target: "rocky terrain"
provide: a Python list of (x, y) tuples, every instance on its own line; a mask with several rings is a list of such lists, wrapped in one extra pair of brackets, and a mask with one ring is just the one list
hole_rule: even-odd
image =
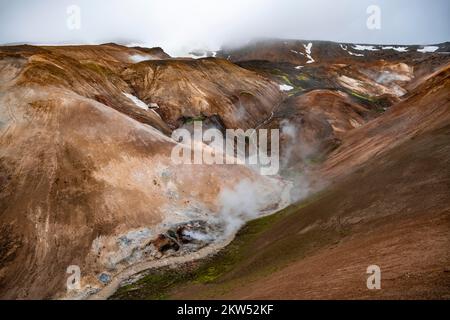
[[(160, 48), (127, 47), (114, 44), (90, 46), (5, 46), (0, 48), (0, 298), (87, 298), (103, 288), (107, 299), (114, 291), (107, 288), (123, 284), (113, 298), (236, 298), (240, 299), (355, 298), (449, 298), (450, 166), (450, 56), (448, 43), (425, 46), (387, 46), (292, 40), (264, 40), (239, 48), (225, 48), (210, 57), (195, 59), (170, 57)], [(218, 129), (281, 129), (281, 170), (277, 176), (264, 176), (252, 168), (240, 165), (182, 165), (171, 162), (171, 149), (180, 142), (171, 139), (171, 132), (199, 120)], [(379, 264), (383, 273), (383, 290), (369, 291), (365, 285), (367, 265)], [(80, 290), (66, 291), (67, 266), (78, 265), (82, 274)]]

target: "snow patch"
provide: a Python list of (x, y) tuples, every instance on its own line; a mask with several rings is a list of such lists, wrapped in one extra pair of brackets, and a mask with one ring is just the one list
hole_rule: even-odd
[(418, 52), (425, 53), (432, 53), (439, 49), (439, 47), (437, 46), (426, 46), (421, 49), (417, 49)]
[(149, 109), (149, 106), (144, 102), (138, 98), (131, 94), (123, 92), (124, 95), (128, 98), (138, 107), (142, 109), (147, 110)]
[(349, 54), (353, 56), (364, 57), (364, 54), (360, 54), (354, 53), (350, 51), (347, 51)]
[(408, 47), (401, 47), (387, 46), (383, 46), (382, 49), (385, 50), (394, 50), (400, 52), (406, 52), (408, 51)]
[(350, 51), (349, 51), (346, 45), (340, 44), (341, 48), (342, 49), (348, 53), (350, 55), (355, 56), (362, 57), (365, 55), (363, 54), (354, 53)]
[(364, 50), (371, 51), (376, 51), (380, 50), (371, 45), (370, 46), (364, 45), (355, 45), (354, 44), (353, 49), (360, 51), (366, 51)]
[(406, 52), (408, 51), (408, 47), (400, 47), (388, 46), (384, 46), (383, 45), (382, 50), (394, 50), (398, 52)]
[(303, 55), (305, 55), (301, 52), (297, 52), (299, 51), (293, 50), (291, 49), (290, 51), (296, 54)]
[[(371, 51), (377, 51), (381, 50), (372, 45), (354, 45), (352, 48), (359, 51), (366, 51), (364, 50)], [(406, 52), (408, 51), (408, 47), (402, 46), (397, 47), (391, 46), (382, 46), (381, 49), (384, 50), (394, 50), (398, 52)]]
[(392, 49), (398, 52), (407, 52), (408, 50), (408, 48), (406, 47), (395, 47)]
[(160, 115), (153, 109), (158, 109), (159, 107), (160, 106), (156, 103), (150, 103), (150, 106), (135, 96), (124, 92), (122, 93), (133, 102), (137, 107), (147, 111), (151, 111), (152, 112), (159, 118), (161, 118)]
[(313, 63), (316, 61), (312, 58), (311, 53), (312, 45), (313, 45), (310, 41), (310, 43), (307, 44), (309, 45), (305, 45), (304, 43), (304, 46), (307, 58), (308, 58), (308, 61), (305, 63)]
[(285, 91), (289, 91), (293, 89), (293, 87), (289, 85), (284, 84), (280, 84), (279, 86), (280, 90)]

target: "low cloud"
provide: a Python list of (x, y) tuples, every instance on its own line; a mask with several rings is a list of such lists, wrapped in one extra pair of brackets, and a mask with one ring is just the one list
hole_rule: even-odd
[[(0, 0), (0, 43), (44, 43), (51, 44), (74, 43), (92, 43), (117, 42), (122, 44), (137, 43), (147, 46), (161, 46), (173, 55), (183, 55), (196, 48), (216, 50), (223, 45), (241, 45), (252, 39), (264, 37), (275, 38), (290, 38), (310, 40), (328, 40), (361, 43), (410, 44), (430, 44), (450, 40), (450, 26), (448, 16), (450, 9), (450, 2), (446, 0), (425, 1), (421, 0), (339, 0), (245, 0), (174, 0), (156, 1), (134, 0), (127, 1), (111, 0), (90, 1), (86, 0), (46, 0), (33, 2), (26, 0), (9, 1)], [(367, 7), (375, 4), (381, 8), (381, 29), (374, 31), (367, 28)], [(80, 28), (72, 29), (67, 27), (68, 14), (67, 8), (73, 5), (80, 7)]]

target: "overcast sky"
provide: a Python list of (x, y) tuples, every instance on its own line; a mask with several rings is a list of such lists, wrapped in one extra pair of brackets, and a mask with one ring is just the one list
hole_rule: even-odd
[[(0, 0), (0, 43), (39, 43), (44, 44), (117, 42), (122, 44), (137, 43), (149, 46), (160, 46), (172, 54), (195, 48), (218, 49), (222, 44), (241, 43), (254, 38), (267, 37), (312, 40), (329, 40), (345, 42), (391, 44), (432, 44), (450, 40), (450, 0), (444, 0), (183, 0), (4, 0)], [(381, 29), (369, 29), (366, 24), (369, 15), (365, 12), (370, 5), (378, 5), (381, 10)], [(74, 27), (74, 11), (66, 12), (71, 5), (76, 5), (80, 10), (80, 24)]]

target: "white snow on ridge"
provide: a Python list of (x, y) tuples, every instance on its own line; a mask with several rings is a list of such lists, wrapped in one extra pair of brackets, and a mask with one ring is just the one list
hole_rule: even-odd
[(293, 87), (289, 85), (284, 84), (280, 84), (279, 86), (280, 90), (285, 91), (289, 91), (293, 89)]
[(426, 46), (421, 49), (417, 49), (418, 52), (426, 53), (430, 53), (434, 52), (440, 48), (437, 46)]
[(346, 45), (340, 44), (340, 47), (350, 55), (355, 56), (361, 57), (365, 55), (363, 54), (354, 53), (350, 51), (349, 51)]
[[(380, 49), (372, 45), (354, 45), (352, 48), (355, 50), (362, 51), (366, 51), (364, 50), (371, 51), (379, 51)], [(408, 47), (404, 46), (400, 46), (396, 47), (392, 46), (382, 46), (381, 49), (384, 50), (394, 50), (398, 52), (406, 52), (408, 51)], [(349, 52), (351, 51), (347, 51), (351, 54), (353, 54)]]
[(306, 53), (311, 54), (312, 45), (314, 44), (310, 43), (312, 42), (308, 43), (308, 45), (305, 45), (304, 43), (304, 45), (306, 52)]
[(306, 55), (308, 59), (309, 60), (305, 63), (312, 63), (316, 61), (312, 58), (311, 53), (312, 45), (313, 45), (310, 41), (310, 43), (307, 44), (309, 45), (303, 45), (305, 49)]
[(299, 70), (305, 66), (298, 65), (300, 66), (296, 66), (295, 69)]
[(404, 46), (402, 47), (398, 46), (400, 47), (388, 46), (384, 46), (383, 45), (382, 50), (394, 50), (398, 52), (406, 52), (408, 51), (408, 47), (404, 47)]
[(378, 49), (371, 45), (372, 46), (359, 45), (355, 45), (354, 44), (353, 49), (360, 51), (368, 50), (369, 51), (377, 51), (380, 49)]
[(407, 52), (408, 50), (408, 48), (406, 47), (396, 47), (392, 49), (399, 52)]

